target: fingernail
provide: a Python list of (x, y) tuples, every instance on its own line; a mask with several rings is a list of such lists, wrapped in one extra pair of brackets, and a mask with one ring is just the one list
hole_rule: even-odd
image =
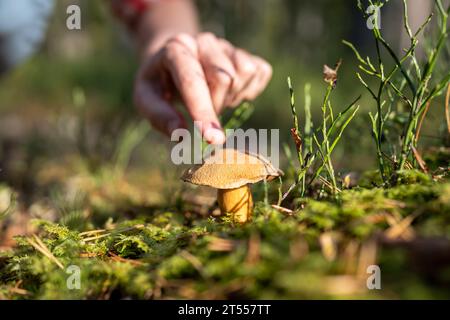
[(214, 128), (210, 128), (206, 130), (204, 134), (204, 137), (209, 143), (214, 144), (223, 144), (225, 141), (225, 136), (222, 130)]

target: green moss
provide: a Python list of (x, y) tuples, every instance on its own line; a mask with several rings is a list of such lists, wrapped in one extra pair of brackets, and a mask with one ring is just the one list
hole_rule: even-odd
[[(431, 236), (450, 237), (450, 184), (444, 181), (436, 182), (416, 172), (402, 172), (402, 184), (388, 188), (373, 187), (369, 188), (358, 187), (343, 191), (333, 198), (316, 199), (310, 198), (300, 199), (304, 208), (295, 210), (290, 216), (260, 202), (256, 203), (253, 222), (237, 227), (227, 218), (200, 218), (169, 211), (155, 211), (142, 214), (135, 219), (114, 223), (110, 220), (96, 228), (107, 228), (92, 238), (69, 226), (42, 220), (34, 220), (38, 235), (52, 253), (64, 266), (77, 265), (81, 270), (81, 290), (69, 290), (66, 285), (68, 274), (52, 261), (36, 250), (22, 237), (17, 238), (17, 247), (0, 255), (0, 295), (10, 298), (42, 298), (46, 299), (77, 298), (134, 298), (227, 297), (238, 292), (240, 297), (255, 298), (271, 297), (276, 298), (334, 298), (341, 297), (339, 293), (334, 294), (329, 282), (342, 273), (349, 257), (344, 254), (346, 244), (355, 241), (359, 245), (388, 229), (391, 225), (384, 219), (372, 219), (378, 216), (389, 215), (396, 219), (416, 214), (412, 226), (417, 235), (423, 237)], [(407, 259), (395, 259), (388, 249), (382, 249), (379, 254), (386, 290), (377, 293), (355, 292), (351, 297), (428, 297), (441, 297), (446, 294), (439, 284), (432, 285), (419, 273), (409, 272), (408, 276), (396, 278), (408, 263)], [(333, 231), (337, 259), (329, 262), (323, 255), (319, 239), (323, 232)], [(19, 282), (29, 294), (25, 295), (9, 290)], [(225, 251), (216, 251), (217, 241), (226, 241)], [(410, 279), (414, 279), (414, 285), (408, 286)]]

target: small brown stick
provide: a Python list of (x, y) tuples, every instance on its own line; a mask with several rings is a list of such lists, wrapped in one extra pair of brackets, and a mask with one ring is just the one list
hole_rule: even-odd
[(9, 290), (12, 294), (13, 293), (21, 295), (30, 295), (30, 294), (27, 290), (20, 288), (15, 287), (13, 288), (9, 288)]
[(30, 295), (30, 292), (20, 287), (23, 282), (23, 280), (19, 280), (15, 285), (13, 288), (9, 288), (9, 291), (13, 293), (15, 293), (21, 295)]
[(102, 233), (108, 231), (105, 229), (100, 229), (96, 230), (92, 230), (79, 233), (78, 235), (82, 237), (85, 236), (95, 234)]
[(81, 254), (80, 252), (80, 257), (83, 258), (92, 258), (97, 257), (102, 255), (103, 254), (92, 252), (82, 252)]
[(133, 265), (140, 266), (144, 264), (142, 261), (129, 259), (124, 258), (119, 256), (112, 252), (109, 252), (109, 254), (112, 260), (119, 262), (129, 263)]
[(282, 213), (289, 215), (292, 215), (294, 211), (292, 210), (278, 205), (272, 204), (271, 207), (281, 212)]
[(340, 193), (342, 190), (337, 187), (334, 187), (331, 183), (321, 176), (319, 176), (319, 180), (327, 187), (333, 192), (333, 191), (337, 191), (335, 192)]
[(30, 238), (27, 238), (27, 242), (37, 250), (56, 264), (59, 268), (63, 270), (64, 268), (63, 264), (56, 258), (38, 236), (34, 235), (33, 234), (34, 240)]
[(418, 124), (417, 130), (416, 132), (415, 139), (416, 143), (417, 143), (419, 139), (422, 126), (424, 119), (429, 110), (431, 101), (428, 101), (426, 105), (425, 109), (422, 115)]
[[(390, 239), (395, 239), (400, 237), (404, 235), (407, 237), (409, 237), (413, 236), (413, 233), (411, 227), (410, 227), (413, 222), (422, 212), (423, 211), (419, 210), (407, 216), (393, 225), (388, 229), (384, 233), (387, 238)], [(409, 233), (406, 232), (409, 231)]]
[(450, 82), (447, 89), (447, 92), (445, 102), (445, 109), (446, 119), (448, 131), (449, 135), (450, 133), (450, 111), (449, 107), (450, 99)]
[(281, 199), (280, 203), (283, 202), (290, 193), (297, 185), (297, 184), (298, 183), (294, 182), (283, 195)]
[(420, 167), (424, 173), (428, 173), (428, 170), (425, 162), (418, 151), (414, 146), (411, 146), (413, 153)]
[(146, 226), (143, 224), (140, 224), (133, 226), (120, 230), (121, 229), (113, 230), (110, 232), (102, 234), (89, 237), (81, 240), (85, 243), (90, 241), (99, 239), (110, 236), (113, 233), (121, 233), (130, 231), (135, 230), (139, 230), (144, 228)]
[(98, 235), (86, 238), (82, 240), (85, 243), (90, 241), (99, 239), (110, 236), (110, 233), (108, 233), (106, 234)]

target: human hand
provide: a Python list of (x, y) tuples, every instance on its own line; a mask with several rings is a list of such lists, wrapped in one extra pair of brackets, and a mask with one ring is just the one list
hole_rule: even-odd
[(155, 128), (164, 133), (170, 135), (173, 130), (186, 127), (186, 122), (182, 115), (173, 104), (177, 98), (180, 98), (193, 121), (199, 121), (203, 124), (200, 129), (203, 137), (208, 143), (217, 144), (224, 143), (225, 138), (217, 115), (226, 107), (235, 107), (245, 100), (253, 100), (265, 89), (272, 75), (272, 68), (266, 61), (241, 49), (235, 47), (226, 40), (218, 38), (210, 33), (201, 33), (196, 36), (181, 33), (170, 38), (157, 52), (151, 51), (144, 60), (137, 74), (134, 91), (134, 101), (138, 109), (152, 124)]

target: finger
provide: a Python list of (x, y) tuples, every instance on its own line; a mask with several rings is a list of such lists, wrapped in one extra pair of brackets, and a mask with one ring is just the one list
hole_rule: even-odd
[(224, 51), (216, 37), (210, 33), (202, 33), (197, 39), (199, 56), (210, 91), (211, 97), (216, 113), (220, 113), (220, 112), (224, 105), (225, 99), (236, 76), (236, 72), (230, 59)]
[(237, 76), (234, 81), (226, 100), (226, 104), (230, 106), (237, 106), (236, 98), (241, 92), (245, 88), (246, 88), (255, 76), (257, 71), (257, 66), (253, 60), (253, 56), (249, 53), (244, 50), (237, 48), (233, 47), (231, 43), (224, 39), (219, 39), (221, 46), (226, 53), (230, 58), (236, 70)]
[[(261, 58), (250, 54), (250, 55), (258, 69), (253, 76), (251, 80), (247, 82), (246, 86), (242, 89), (239, 95), (232, 102), (233, 105), (237, 105), (243, 100), (252, 100), (256, 98), (263, 91), (270, 81), (273, 72), (271, 66), (268, 62)], [(224, 39), (219, 39), (221, 45), (228, 55), (232, 56), (235, 49), (231, 43)]]
[(194, 122), (196, 121), (202, 135), (208, 143), (221, 144), (225, 142), (225, 137), (216, 114), (214, 108), (210, 93), (203, 70), (198, 57), (198, 48), (194, 39), (187, 35), (181, 34), (169, 41), (164, 52), (164, 63), (166, 68), (172, 76), (172, 80), (177, 88), (188, 111)]
[(134, 94), (134, 102), (138, 110), (145, 118), (149, 120), (153, 127), (159, 131), (169, 136), (175, 129), (182, 128), (186, 128), (185, 122), (181, 114), (167, 101), (162, 98), (148, 80), (139, 75), (138, 76), (135, 83)]
[(255, 56), (254, 58), (258, 61), (261, 61), (258, 63), (257, 61), (257, 63), (262, 71), (260, 87), (259, 85), (259, 92), (257, 89), (256, 95), (253, 99), (257, 96), (261, 94), (268, 85), (270, 81), (272, 78), (273, 73), (273, 69), (270, 63), (269, 63), (265, 60), (259, 57)]
[(237, 78), (236, 82), (227, 98), (228, 98), (227, 103), (232, 106), (236, 106), (236, 98), (249, 84), (255, 76), (257, 70), (257, 66), (254, 62), (251, 55), (247, 52), (241, 49), (235, 49), (231, 58), (234, 64), (237, 71)]
[(257, 70), (254, 75), (251, 79), (247, 84), (235, 98), (232, 102), (233, 105), (238, 105), (244, 100), (253, 100), (257, 98), (263, 91), (267, 86), (272, 76), (272, 67), (264, 60), (258, 57), (254, 56), (252, 58), (254, 62), (257, 67)]

